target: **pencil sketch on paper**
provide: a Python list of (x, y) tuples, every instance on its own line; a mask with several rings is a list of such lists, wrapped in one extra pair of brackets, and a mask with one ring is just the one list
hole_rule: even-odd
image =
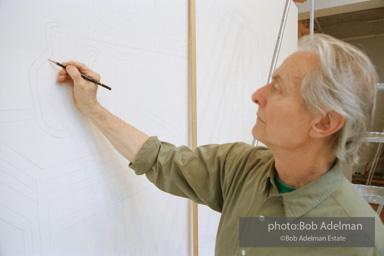
[[(165, 14), (164, 9), (174, 7), (170, 2), (147, 0), (139, 1), (97, 0), (94, 6), (85, 1), (79, 1), (82, 17), (71, 12), (70, 20), (65, 16), (52, 12), (54, 5), (49, 5), (38, 14), (43, 18), (33, 21), (33, 31), (40, 31), (32, 39), (39, 50), (25, 58), (29, 68), (24, 74), (24, 86), (30, 89), (28, 115), (4, 119), (0, 116), (1, 130), (11, 133), (12, 137), (0, 136), (0, 241), (11, 245), (7, 252), (18, 255), (79, 255), (144, 255), (156, 251), (162, 254), (173, 255), (175, 251), (180, 252), (188, 246), (171, 248), (163, 242), (173, 236), (187, 236), (183, 225), (187, 226), (186, 215), (187, 205), (181, 206), (179, 200), (161, 193), (143, 176), (136, 176), (128, 167), (127, 160), (118, 154), (96, 128), (74, 107), (71, 86), (62, 86), (55, 83), (59, 68), (47, 61), (51, 59), (62, 62), (69, 56), (84, 63), (102, 75), (109, 76), (106, 83), (116, 78), (116, 89), (106, 96), (102, 90), (97, 96), (111, 104), (107, 108), (113, 113), (138, 107), (132, 118), (142, 127), (152, 129), (156, 135), (172, 138), (182, 143), (186, 141), (183, 131), (186, 112), (176, 109), (172, 116), (163, 111), (170, 104), (187, 108), (186, 103), (177, 99), (170, 93), (162, 97), (158, 96), (165, 87), (170, 92), (187, 91), (187, 27)], [(163, 70), (184, 70), (186, 74), (177, 72), (172, 81), (167, 80)], [(15, 13), (24, 12), (21, 8), (13, 6)], [(30, 132), (20, 135), (20, 130), (26, 128)], [(64, 7), (63, 12), (69, 13), (72, 7)], [(142, 97), (132, 97), (132, 92), (136, 92)], [(148, 91), (154, 88), (156, 92), (149, 96)], [(155, 207), (158, 214), (152, 214)], [(150, 106), (145, 104), (155, 102)]]
[[(52, 136), (60, 138), (64, 136), (63, 130), (58, 121), (57, 122), (58, 118), (53, 115), (53, 113), (50, 113), (51, 109), (49, 106), (49, 102), (52, 102), (54, 95), (52, 88), (52, 83), (47, 85), (47, 81), (43, 79), (39, 79), (39, 75), (41, 75), (41, 71), (45, 71), (51, 65), (46, 61), (52, 56), (54, 49), (54, 37), (59, 36), (62, 32), (63, 26), (59, 23), (47, 23), (45, 27), (45, 33), (46, 49), (39, 57), (31, 66), (29, 76), (30, 85), (32, 94), (34, 107), (36, 118), (40, 128)], [(46, 74), (50, 74), (47, 71)]]
[(32, 163), (20, 155), (20, 154), (0, 141), (0, 229), (1, 245), (11, 245), (18, 241), (23, 241), (23, 244), (15, 247), (18, 251), (12, 252), (16, 255), (23, 255), (32, 252), (37, 253), (40, 251), (35, 239), (39, 236), (39, 226), (37, 225), (39, 216), (38, 187), (38, 182), (36, 178), (29, 173), (38, 173), (38, 168)]

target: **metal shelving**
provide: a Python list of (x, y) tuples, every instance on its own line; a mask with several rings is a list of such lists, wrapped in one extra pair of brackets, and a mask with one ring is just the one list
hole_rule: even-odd
[[(370, 143), (377, 143), (379, 144), (369, 170), (368, 177), (365, 185), (354, 184), (355, 189), (370, 203), (379, 204), (379, 206), (377, 210), (377, 214), (380, 215), (384, 205), (384, 187), (373, 186), (371, 185), (374, 174), (380, 159), (380, 154), (382, 153), (384, 142), (384, 131), (382, 132), (368, 132), (364, 140)], [(384, 83), (380, 83), (377, 88), (380, 90), (384, 90)]]

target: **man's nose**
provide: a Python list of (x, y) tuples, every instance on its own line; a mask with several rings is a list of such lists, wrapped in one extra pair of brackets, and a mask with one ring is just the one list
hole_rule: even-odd
[(264, 107), (266, 104), (266, 100), (265, 95), (263, 95), (264, 90), (266, 86), (264, 86), (255, 91), (252, 95), (252, 97), (251, 97), (253, 102), (259, 105), (259, 107)]

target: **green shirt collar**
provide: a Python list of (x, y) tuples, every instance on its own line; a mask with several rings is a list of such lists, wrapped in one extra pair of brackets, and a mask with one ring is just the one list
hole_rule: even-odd
[(311, 210), (317, 206), (322, 202), (334, 194), (337, 189), (342, 181), (344, 177), (342, 173), (338, 164), (336, 163), (328, 172), (316, 180), (312, 182), (301, 188), (295, 190), (288, 193), (278, 194), (278, 191), (275, 179), (275, 169), (271, 168), (269, 179), (269, 196), (276, 196), (281, 197), (283, 202), (285, 214), (286, 217), (300, 217), (304, 215)]
[(279, 178), (277, 173), (275, 173), (275, 184), (277, 189), (279, 193), (280, 194), (281, 194), (293, 191), (297, 189), (297, 188), (292, 187), (287, 185), (280, 180), (280, 178)]

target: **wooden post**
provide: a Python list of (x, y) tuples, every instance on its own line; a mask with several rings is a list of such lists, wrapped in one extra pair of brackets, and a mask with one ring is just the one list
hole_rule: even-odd
[[(190, 127), (190, 140), (192, 151), (197, 147), (197, 106), (196, 83), (196, 27), (195, 4), (195, 0), (189, 0), (188, 4), (189, 14), (189, 29), (188, 27), (189, 33), (188, 32), (189, 41), (188, 53), (189, 73), (189, 95), (190, 109), (189, 113)], [(192, 223), (193, 235), (193, 255), (198, 256), (198, 208), (197, 204), (193, 202), (192, 212), (193, 224)]]

